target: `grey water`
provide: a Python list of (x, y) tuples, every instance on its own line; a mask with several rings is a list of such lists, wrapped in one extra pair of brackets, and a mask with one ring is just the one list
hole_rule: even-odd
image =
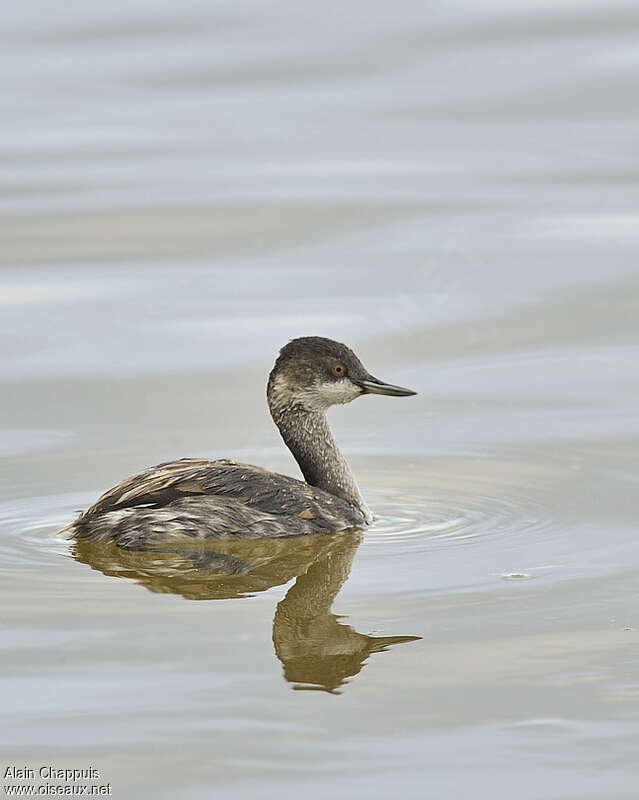
[[(624, 2), (363, 3), (332, 4), (128, 1), (99, 4), (24, 1), (3, 9), (0, 156), (0, 585), (2, 729), (0, 751), (4, 764), (97, 769), (116, 797), (375, 797), (456, 797), (582, 800), (636, 798), (639, 736), (639, 316), (638, 9)], [(278, 348), (294, 335), (328, 335), (351, 345), (374, 375), (420, 392), (408, 401), (371, 396), (331, 411), (330, 420), (378, 522), (364, 534), (266, 543), (245, 542), (150, 556), (77, 546), (54, 533), (105, 489), (143, 466), (188, 455), (229, 457), (299, 476), (267, 414), (265, 380)]]

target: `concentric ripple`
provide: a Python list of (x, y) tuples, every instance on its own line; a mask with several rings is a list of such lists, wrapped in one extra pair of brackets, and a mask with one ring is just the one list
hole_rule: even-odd
[(459, 547), (480, 539), (484, 542), (489, 538), (506, 537), (510, 543), (517, 537), (523, 536), (540, 538), (552, 524), (551, 515), (536, 502), (527, 497), (487, 495), (472, 490), (472, 486), (458, 489), (440, 489), (418, 494), (399, 489), (382, 489), (377, 492), (371, 503), (376, 520), (366, 535), (366, 543), (377, 555), (418, 552), (428, 549)]
[(63, 538), (55, 536), (57, 532), (75, 516), (75, 510), (87, 505), (86, 496), (70, 495), (27, 498), (0, 503), (0, 557), (5, 568), (10, 567), (16, 568), (24, 565), (35, 566), (50, 566), (53, 558), (68, 554), (68, 544)]
[[(496, 546), (515, 544), (520, 536), (539, 541), (553, 528), (553, 513), (536, 498), (544, 496), (542, 484), (548, 475), (508, 475), (502, 470), (499, 480), (489, 480), (477, 473), (471, 474), (458, 461), (453, 481), (447, 472), (423, 476), (427, 489), (412, 485), (382, 486), (368, 490), (368, 500), (376, 519), (365, 535), (366, 551), (373, 557), (417, 554), (426, 550), (467, 546), (479, 542)], [(68, 553), (68, 543), (55, 533), (73, 518), (76, 510), (85, 507), (92, 498), (82, 494), (19, 499), (0, 504), (0, 556), (5, 566), (51, 564), (51, 559)]]

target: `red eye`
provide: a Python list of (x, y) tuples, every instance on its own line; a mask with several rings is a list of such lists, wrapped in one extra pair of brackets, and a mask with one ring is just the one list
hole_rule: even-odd
[(346, 367), (339, 363), (332, 366), (331, 371), (333, 375), (337, 377), (343, 377), (346, 373)]

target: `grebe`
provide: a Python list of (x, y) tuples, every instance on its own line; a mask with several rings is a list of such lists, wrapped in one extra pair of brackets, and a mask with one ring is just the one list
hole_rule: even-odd
[(268, 379), (267, 396), (270, 413), (282, 437), (298, 463), (306, 482), (235, 461), (188, 458), (163, 463), (135, 474), (109, 490), (65, 529), (73, 537), (95, 541), (112, 541), (122, 548), (141, 549), (171, 540), (286, 537), (365, 528), (373, 519), (346, 461), (333, 438), (324, 413), (331, 405), (347, 403), (366, 393), (400, 396), (415, 395), (414, 391), (380, 381), (369, 374), (355, 354), (345, 345), (323, 337), (300, 337), (283, 346)]

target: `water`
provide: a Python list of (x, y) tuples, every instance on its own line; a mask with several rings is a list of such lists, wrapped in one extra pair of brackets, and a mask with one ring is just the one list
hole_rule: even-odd
[[(350, 3), (347, 8), (277, 3), (60, 4), (28, 0), (4, 12), (0, 208), (0, 514), (3, 752), (5, 764), (97, 769), (116, 797), (325, 797), (370, 797), (398, 791), (404, 797), (635, 798), (639, 736), (638, 542), (639, 326), (636, 9), (624, 3), (402, 3)], [(266, 414), (263, 389), (274, 355), (288, 337), (317, 333), (349, 342), (376, 376), (420, 391), (410, 400), (370, 397), (331, 412), (331, 421), (378, 521), (365, 535), (264, 544), (246, 543), (149, 557), (83, 547), (55, 537), (54, 533), (112, 483), (146, 465), (183, 455), (226, 456), (299, 475)]]

